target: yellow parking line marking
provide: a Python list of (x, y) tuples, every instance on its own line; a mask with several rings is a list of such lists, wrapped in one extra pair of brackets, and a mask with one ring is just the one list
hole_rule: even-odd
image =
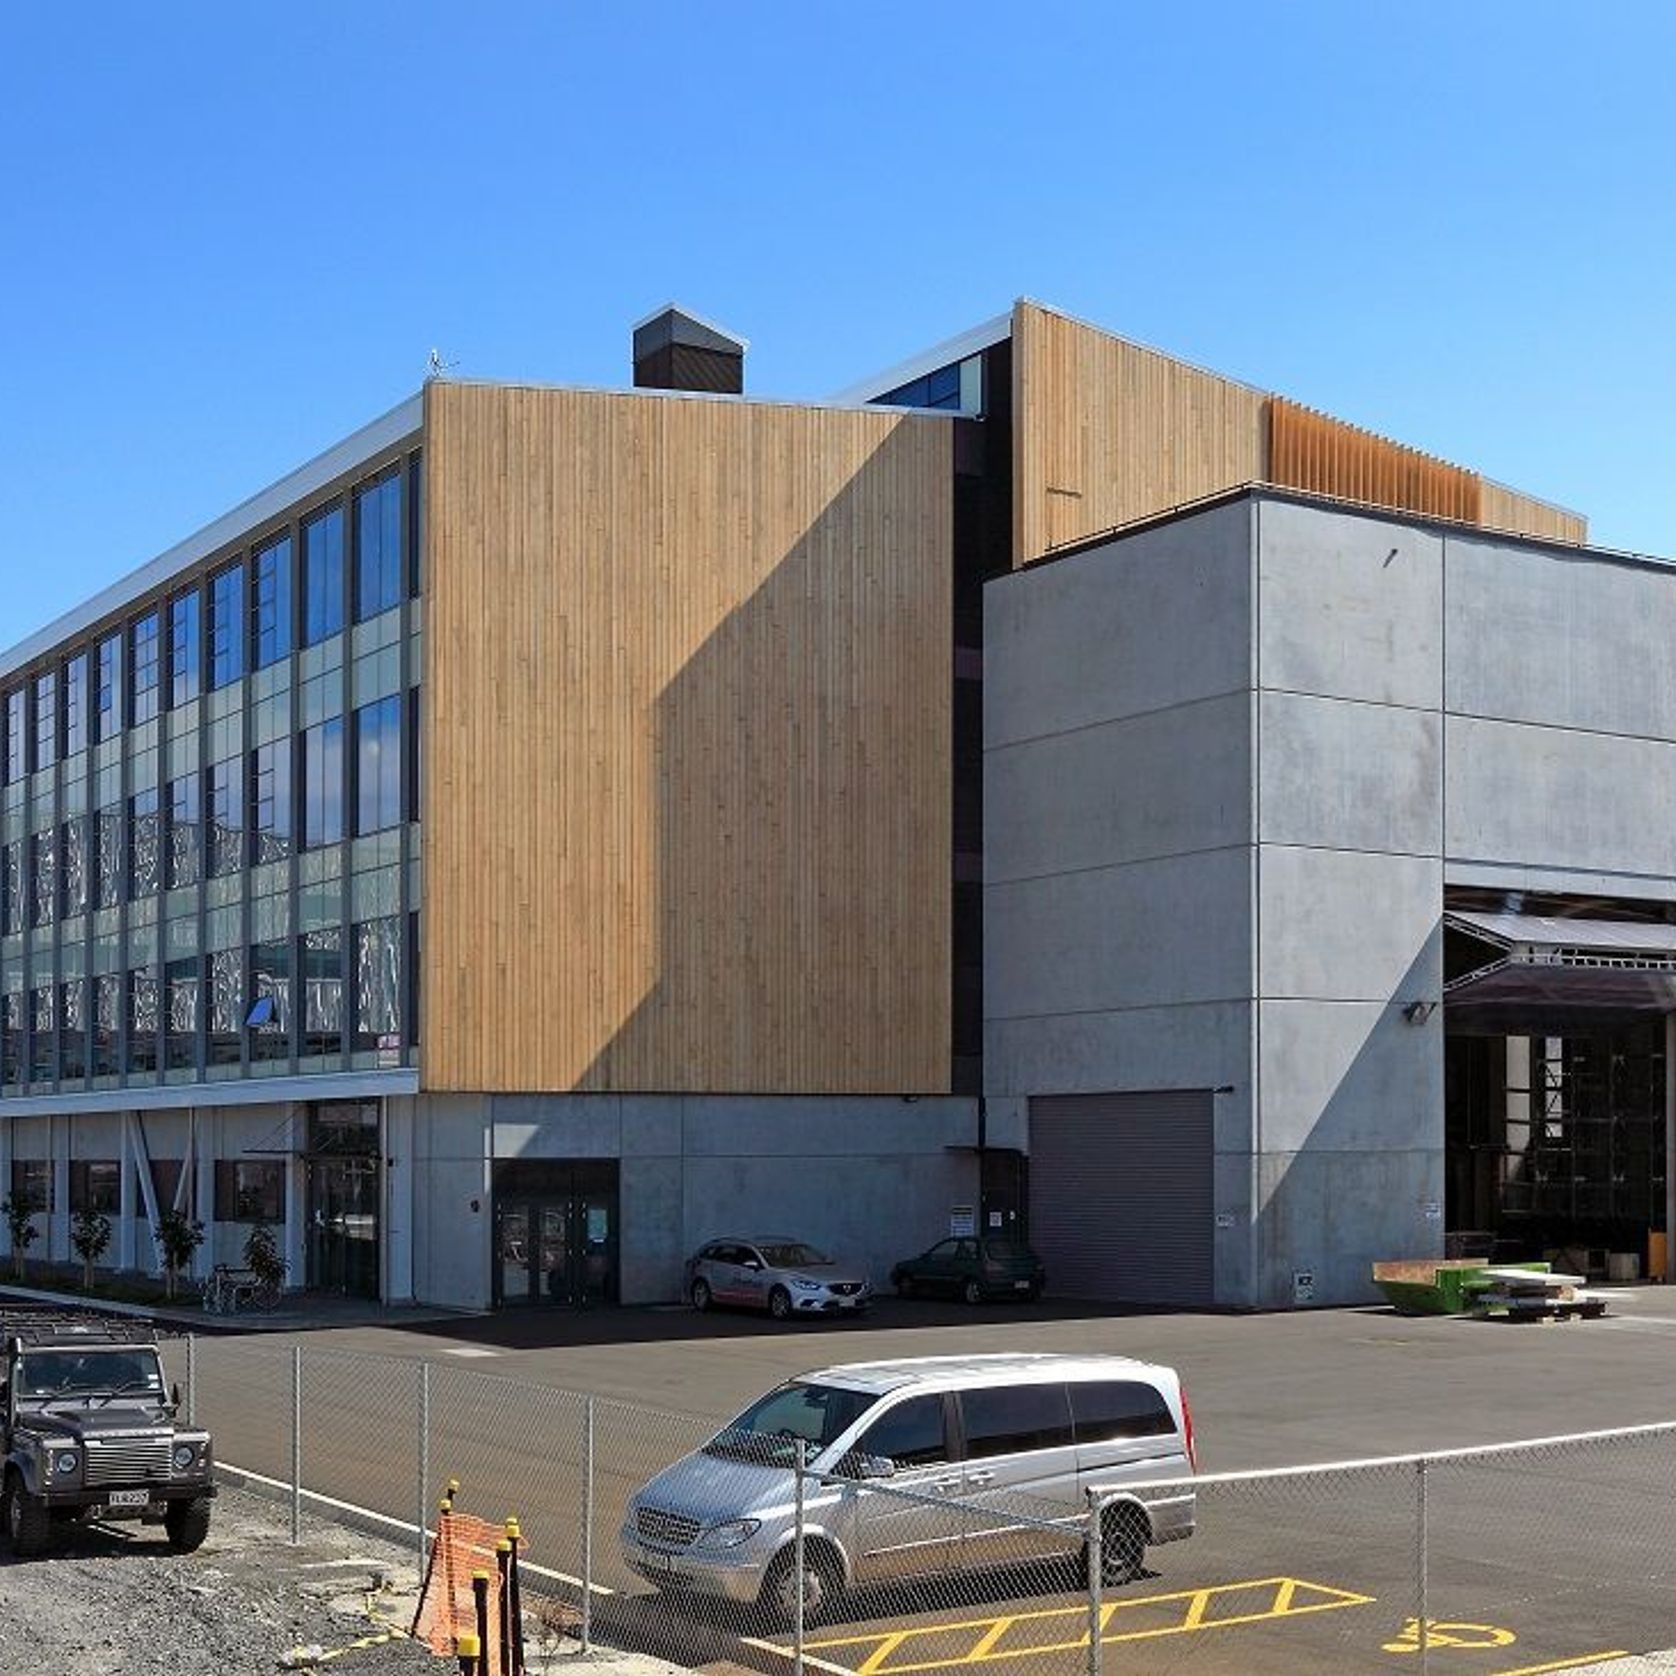
[(1516, 1669), (1495, 1673), (1495, 1676), (1547, 1676), (1548, 1673), (1574, 1669), (1610, 1659), (1629, 1657), (1629, 1651), (1620, 1649), (1602, 1651), (1549, 1663), (1520, 1667)]
[[(1146, 1640), (1255, 1623), (1373, 1603), (1374, 1597), (1283, 1576), (1102, 1603), (1101, 1645)], [(864, 1647), (871, 1649), (855, 1676), (913, 1676), (958, 1665), (982, 1664), (1086, 1649), (1089, 1638), (1085, 1627), (1076, 1640), (999, 1646), (1009, 1629), (1033, 1623), (1087, 1621), (1083, 1608), (1049, 1609), (821, 1640), (807, 1643), (809, 1651)], [(935, 1638), (944, 1639), (973, 1631), (979, 1632), (969, 1647), (950, 1656), (891, 1662), (905, 1644), (912, 1651)], [(1262, 1608), (1216, 1617), (1212, 1609), (1230, 1596), (1250, 1596), (1257, 1590), (1272, 1590)], [(1113, 1622), (1133, 1621), (1138, 1613), (1172, 1607), (1180, 1613), (1177, 1621), (1112, 1630)]]

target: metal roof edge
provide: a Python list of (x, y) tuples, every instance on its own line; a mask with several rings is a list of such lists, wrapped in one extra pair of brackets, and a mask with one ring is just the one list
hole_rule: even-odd
[(934, 370), (967, 357), (1011, 337), (1012, 314), (1010, 310), (963, 331), (867, 378), (850, 385), (828, 399), (830, 405), (843, 406), (864, 405), (882, 395)]

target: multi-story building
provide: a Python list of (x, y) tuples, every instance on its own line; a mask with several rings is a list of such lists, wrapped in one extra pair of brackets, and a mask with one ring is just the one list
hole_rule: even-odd
[[(1570, 727), (1590, 775), (1630, 738), (1661, 738), (1663, 699), (1633, 691), (1585, 724), (1519, 686), (1525, 655), (1575, 659), (1576, 577), (1635, 575), (1640, 631), (1665, 613), (1668, 572), (1586, 550), (1581, 519), (1400, 446), (1028, 305), (822, 406), (745, 399), (740, 341), (672, 310), (636, 330), (636, 389), (612, 392), (433, 382), (418, 396), (0, 657), (0, 1144), (12, 1191), (38, 1196), (48, 1255), (67, 1256), (71, 1212), (88, 1205), (112, 1215), (119, 1264), (152, 1267), (155, 1218), (173, 1204), (207, 1223), (200, 1264), (236, 1259), (253, 1219), (274, 1223), (303, 1284), (458, 1305), (672, 1297), (684, 1254), (709, 1236), (781, 1228), (884, 1264), (956, 1226), (1030, 1230), (1065, 1289), (1085, 1295), (1246, 1304), (1360, 1294), (1367, 1258), (1441, 1246), (1445, 1224), (1501, 1227), (1515, 1170), (1449, 1153), (1456, 1126), (1517, 1159), (1509, 1064), (1565, 1065), (1533, 996), (1478, 993), (1444, 1046), (1443, 923), (1517, 889), (1571, 904), (1583, 878), (1613, 878), (1632, 920), (1676, 896), (1676, 858), (1561, 830), (1551, 806), (1503, 809), (1508, 784)], [(1663, 1220), (1649, 1152), (1643, 1222)]]

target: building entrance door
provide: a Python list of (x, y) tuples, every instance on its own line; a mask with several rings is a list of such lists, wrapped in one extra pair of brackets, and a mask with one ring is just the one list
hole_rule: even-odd
[(517, 1160), (497, 1163), (494, 1170), (495, 1231), (494, 1301), (498, 1305), (567, 1305), (581, 1307), (617, 1302), (618, 1216), (618, 1166), (616, 1160)]
[(374, 1299), (380, 1298), (381, 1157), (379, 1147), (379, 1110), (376, 1102), (331, 1102), (311, 1107), (308, 1119), (309, 1148), (305, 1158), (307, 1223), (305, 1284), (311, 1289)]

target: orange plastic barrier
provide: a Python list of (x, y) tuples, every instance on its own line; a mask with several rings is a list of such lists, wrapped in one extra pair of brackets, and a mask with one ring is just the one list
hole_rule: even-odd
[(489, 1634), (484, 1638), (478, 1676), (514, 1676), (502, 1667), (498, 1627), (501, 1608), (497, 1546), (506, 1536), (505, 1528), (457, 1511), (446, 1500), (439, 1511), (436, 1540), (432, 1547), (412, 1633), (440, 1657), (455, 1655), (461, 1636), (476, 1636), (478, 1627), (472, 1580), (474, 1571), (487, 1570), (491, 1575)]

